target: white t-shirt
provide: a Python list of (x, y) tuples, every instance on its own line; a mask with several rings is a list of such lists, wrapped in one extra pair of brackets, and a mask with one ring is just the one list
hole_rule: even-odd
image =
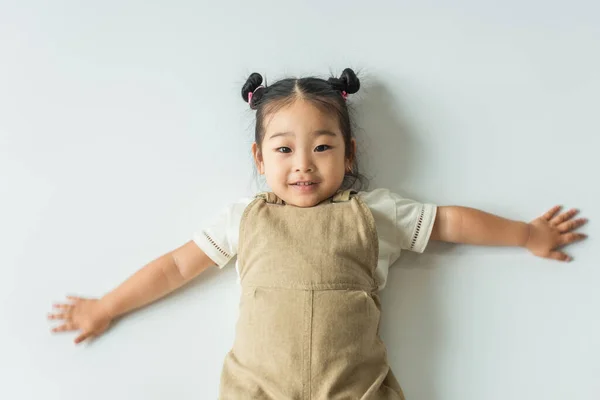
[[(389, 266), (397, 260), (402, 250), (408, 250), (420, 253), (424, 251), (429, 240), (436, 215), (437, 207), (432, 204), (425, 204), (404, 198), (386, 189), (376, 189), (371, 191), (362, 191), (357, 194), (370, 209), (374, 218), (379, 242), (379, 253), (376, 271), (376, 281), (380, 290), (384, 289), (387, 278)], [(193, 235), (193, 241), (221, 268), (228, 264), (236, 255), (237, 251), (241, 218), (245, 209), (254, 198), (243, 198), (224, 209), (211, 224)], [(236, 259), (236, 269), (238, 273), (238, 283), (240, 282), (239, 273), (239, 267)]]

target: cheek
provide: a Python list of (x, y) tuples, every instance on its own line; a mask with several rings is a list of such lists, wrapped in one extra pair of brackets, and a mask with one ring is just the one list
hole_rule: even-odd
[(335, 169), (337, 172), (340, 168), (343, 172), (344, 171), (347, 163), (345, 155), (343, 151), (339, 151), (334, 155), (336, 156), (332, 157), (331, 162), (335, 164)]
[(270, 153), (268, 154), (263, 157), (265, 169), (266, 169), (270, 171), (276, 171), (281, 163), (281, 160), (278, 160), (278, 158), (276, 154)]
[(277, 179), (283, 175), (285, 175), (286, 168), (285, 167), (285, 161), (277, 157), (277, 154), (271, 154), (264, 157), (264, 169), (268, 179)]

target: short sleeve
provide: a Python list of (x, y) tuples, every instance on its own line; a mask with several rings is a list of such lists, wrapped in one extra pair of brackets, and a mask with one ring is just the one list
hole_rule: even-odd
[(253, 198), (243, 198), (222, 209), (220, 213), (207, 226), (193, 234), (193, 240), (204, 253), (212, 260), (216, 263), (219, 268), (223, 268), (237, 253), (239, 236), (239, 229), (242, 216), (244, 211)]
[(396, 218), (396, 224), (402, 249), (420, 253), (424, 252), (430, 238), (434, 223), (437, 210), (436, 205), (425, 203), (420, 203), (410, 199), (404, 198), (397, 194), (390, 192), (390, 195), (395, 204)]
[(378, 225), (390, 227), (380, 234), (393, 237), (386, 237), (386, 242), (392, 242), (401, 249), (421, 253), (425, 250), (430, 238), (434, 223), (437, 210), (436, 206), (432, 204), (422, 203), (403, 197), (386, 189), (377, 189), (372, 191), (364, 193), (362, 197), (372, 210), (377, 210), (377, 218), (381, 221)]

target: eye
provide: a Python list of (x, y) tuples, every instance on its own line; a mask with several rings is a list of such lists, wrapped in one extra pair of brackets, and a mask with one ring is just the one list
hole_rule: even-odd
[(285, 147), (280, 147), (275, 150), (282, 153), (287, 153), (291, 152), (291, 149), (288, 147), (287, 147), (283, 146)]
[(315, 151), (320, 152), (330, 149), (331, 149), (331, 146), (327, 145), (320, 145), (315, 148)]

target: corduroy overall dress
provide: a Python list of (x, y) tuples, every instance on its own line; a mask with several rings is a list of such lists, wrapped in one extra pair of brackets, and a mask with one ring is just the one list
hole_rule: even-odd
[(235, 341), (224, 362), (220, 385), (220, 399), (318, 400), (333, 399), (404, 400), (401, 389), (388, 364), (385, 345), (379, 338), (380, 304), (374, 276), (378, 255), (378, 240), (374, 220), (370, 210), (353, 191), (339, 191), (332, 197), (313, 207), (303, 208), (287, 205), (273, 193), (260, 193), (246, 208), (241, 220), (238, 253), (241, 294)]

